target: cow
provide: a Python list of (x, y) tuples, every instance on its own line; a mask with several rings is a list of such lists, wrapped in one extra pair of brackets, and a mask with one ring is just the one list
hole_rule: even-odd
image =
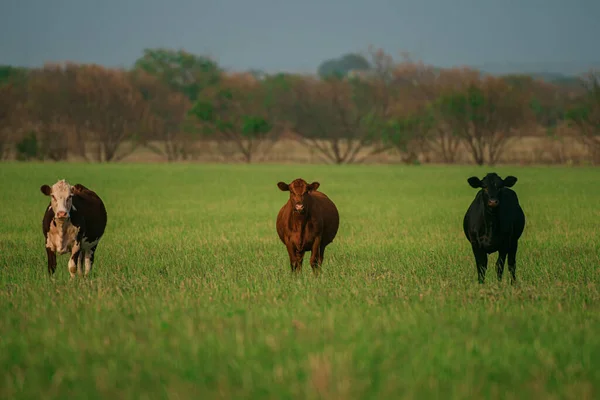
[(51, 201), (44, 215), (42, 225), (48, 262), (48, 272), (51, 277), (56, 269), (56, 255), (71, 254), (68, 264), (68, 268), (72, 279), (79, 269), (79, 274), (85, 268), (85, 277), (91, 271), (94, 261), (94, 254), (100, 240), (104, 233), (107, 222), (107, 213), (103, 202), (95, 192), (80, 184), (72, 186), (62, 178), (51, 187), (43, 184), (40, 189), (43, 194), (51, 197)]
[(277, 185), (281, 191), (290, 191), (290, 198), (279, 211), (276, 222), (276, 229), (280, 239), (286, 247), (289, 255), (292, 273), (301, 271), (305, 251), (311, 251), (310, 264), (315, 275), (319, 276), (326, 246), (333, 241), (337, 233), (339, 225), (339, 213), (334, 203), (323, 193), (317, 191), (320, 185), (319, 181), (308, 184), (305, 180), (298, 178), (288, 184), (279, 181)]
[(484, 284), (488, 258), (488, 254), (498, 251), (498, 258), (496, 264), (497, 279), (501, 282), (504, 269), (505, 260), (508, 254), (508, 265), (511, 276), (511, 284), (516, 283), (516, 255), (518, 247), (518, 241), (524, 231), (525, 223), (525, 215), (519, 203), (517, 195), (513, 190), (509, 189), (517, 182), (517, 177), (509, 176), (503, 179), (495, 173), (488, 173), (482, 180), (474, 176), (467, 179), (470, 186), (479, 190), (464, 217), (463, 224), (464, 233), (471, 244), (476, 263), (479, 283)]

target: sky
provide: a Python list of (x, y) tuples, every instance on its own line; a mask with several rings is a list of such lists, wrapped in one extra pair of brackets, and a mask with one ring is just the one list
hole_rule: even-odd
[(600, 65), (600, 1), (596, 0), (342, 0), (97, 0), (3, 0), (0, 10), (0, 65), (41, 66), (45, 62), (71, 61), (85, 63), (96, 63), (110, 67), (130, 67), (146, 48), (167, 47), (210, 56), (223, 66), (235, 70), (260, 69), (266, 71), (314, 72), (322, 61), (351, 52), (365, 52), (371, 43), (396, 57), (403, 51), (427, 63), (442, 67), (465, 66), (483, 67), (492, 72), (535, 72), (546, 71), (574, 74)]

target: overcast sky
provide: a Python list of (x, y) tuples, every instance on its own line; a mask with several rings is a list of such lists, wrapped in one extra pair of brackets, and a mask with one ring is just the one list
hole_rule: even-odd
[(238, 70), (254, 68), (270, 71), (290, 71), (313, 72), (323, 60), (354, 51), (365, 51), (371, 43), (395, 55), (405, 50), (426, 62), (440, 66), (466, 65), (502, 68), (515, 64), (518, 68), (573, 73), (600, 63), (600, 0), (349, 0), (97, 0), (3, 0), (0, 9), (0, 64), (37, 66), (49, 61), (93, 62), (109, 66), (131, 66), (146, 47), (182, 48), (193, 53), (210, 55), (223, 66)]

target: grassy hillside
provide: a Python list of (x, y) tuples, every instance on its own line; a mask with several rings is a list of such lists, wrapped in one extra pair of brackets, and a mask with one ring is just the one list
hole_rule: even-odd
[[(0, 318), (0, 398), (271, 398), (347, 399), (362, 398), (565, 398), (590, 399), (600, 395), (600, 305), (599, 171), (592, 168), (496, 168), (500, 175), (512, 174), (520, 178), (515, 187), (528, 220), (517, 257), (517, 287), (495, 281), (492, 254), (486, 285), (478, 285), (474, 261), (460, 224), (465, 211), (476, 192), (465, 181), (471, 175), (483, 176), (489, 170), (475, 167), (170, 165), (16, 164), (0, 164)], [(66, 255), (61, 257), (54, 279), (47, 277), (41, 218), (49, 200), (40, 193), (39, 186), (62, 178), (91, 187), (105, 200), (109, 216), (107, 231), (99, 245), (91, 278), (69, 280)], [(327, 248), (322, 276), (315, 280), (306, 261), (301, 276), (290, 277), (287, 255), (275, 232), (275, 216), (288, 197), (275, 186), (280, 179), (288, 182), (297, 177), (318, 181), (340, 210), (341, 224), (337, 239)]]

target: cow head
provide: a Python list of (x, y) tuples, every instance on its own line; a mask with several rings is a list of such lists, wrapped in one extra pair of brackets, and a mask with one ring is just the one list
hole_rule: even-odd
[(43, 194), (51, 197), (51, 206), (55, 216), (55, 219), (63, 221), (70, 218), (70, 213), (73, 206), (72, 205), (73, 189), (70, 184), (64, 180), (60, 180), (51, 187), (48, 185), (42, 185), (40, 189)]
[(499, 191), (505, 187), (512, 187), (517, 182), (517, 178), (513, 176), (508, 176), (504, 179), (500, 178), (496, 173), (489, 173), (481, 180), (475, 176), (468, 178), (468, 182), (472, 188), (482, 188), (484, 203), (489, 207), (494, 208), (499, 205)]
[(290, 191), (290, 200), (294, 212), (302, 214), (308, 209), (310, 209), (311, 202), (311, 198), (308, 194), (312, 191), (316, 191), (320, 185), (319, 182), (314, 182), (309, 184), (304, 179), (299, 178), (288, 184), (279, 181), (277, 185), (281, 191)]

